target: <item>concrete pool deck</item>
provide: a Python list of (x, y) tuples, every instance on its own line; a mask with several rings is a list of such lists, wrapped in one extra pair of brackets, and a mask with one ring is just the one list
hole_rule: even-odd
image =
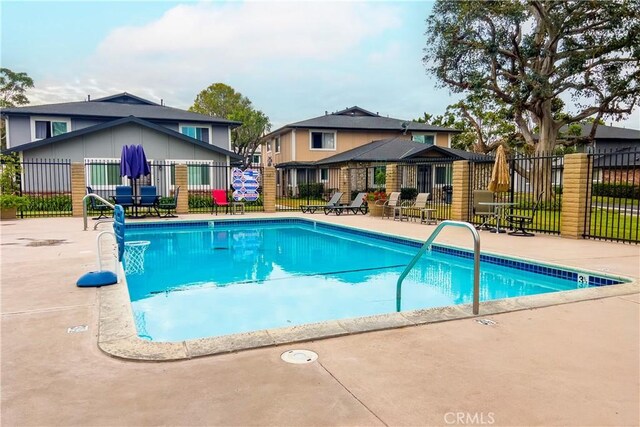
[[(74, 282), (81, 274), (95, 268), (95, 231), (81, 232), (82, 220), (76, 218), (12, 220), (0, 223), (2, 235), (2, 421), (4, 425), (442, 425), (493, 421), (493, 425), (639, 425), (640, 303), (638, 293), (489, 316), (496, 324), (489, 327), (468, 319), (335, 338), (168, 363), (146, 363), (123, 361), (108, 356), (98, 349), (98, 290), (76, 288)], [(481, 232), (483, 250), (639, 279), (640, 247), (606, 242), (561, 239), (540, 234), (531, 239)], [(326, 217), (318, 214), (309, 217), (395, 234), (425, 239), (435, 227), (357, 216)], [(317, 362), (307, 365), (287, 365), (279, 359), (281, 353), (292, 348), (308, 348), (320, 354)], [(437, 241), (470, 248), (471, 238), (461, 230), (445, 230)], [(67, 333), (68, 327), (87, 325), (87, 332)], [(180, 219), (212, 218), (208, 215), (188, 215)]]

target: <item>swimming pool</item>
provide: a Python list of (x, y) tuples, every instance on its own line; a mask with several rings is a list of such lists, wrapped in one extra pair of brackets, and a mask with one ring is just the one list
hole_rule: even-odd
[[(302, 219), (277, 220), (229, 220), (127, 225), (126, 241), (150, 241), (144, 256), (143, 272), (125, 259), (126, 278), (138, 335), (144, 339), (161, 342), (171, 342), (395, 312), (397, 278), (421, 246), (421, 242)], [(418, 262), (403, 284), (402, 311), (469, 303), (472, 299), (473, 265), (471, 252), (440, 245), (436, 245)], [(481, 257), (480, 301), (484, 301), (620, 283), (619, 279), (585, 274), (575, 271), (487, 255)]]

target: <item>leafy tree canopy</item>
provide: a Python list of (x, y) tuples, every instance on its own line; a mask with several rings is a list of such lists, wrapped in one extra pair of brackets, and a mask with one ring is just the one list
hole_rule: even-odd
[(227, 119), (242, 122), (241, 126), (232, 130), (231, 137), (234, 151), (245, 159), (245, 165), (249, 165), (252, 157), (260, 143), (260, 138), (272, 128), (268, 117), (261, 111), (254, 108), (250, 100), (226, 84), (216, 83), (203, 90), (197, 95), (193, 105), (189, 109), (189, 111)]
[(29, 104), (29, 101), (25, 94), (26, 89), (31, 88), (34, 86), (33, 80), (24, 72), (14, 72), (7, 68), (0, 68), (0, 108), (6, 108)]
[[(602, 117), (622, 118), (631, 113), (637, 104), (640, 93), (638, 82), (640, 75), (640, 2), (633, 0), (607, 1), (541, 1), (525, 0), (503, 1), (462, 1), (438, 0), (427, 22), (427, 42), (423, 61), (428, 70), (437, 77), (441, 85), (454, 91), (482, 99), (481, 103), (494, 104), (496, 114), (512, 117), (525, 144), (538, 152), (554, 150), (560, 127), (594, 117), (589, 139), (593, 137)], [(571, 99), (577, 110), (571, 114), (560, 112), (557, 107), (560, 98)]]

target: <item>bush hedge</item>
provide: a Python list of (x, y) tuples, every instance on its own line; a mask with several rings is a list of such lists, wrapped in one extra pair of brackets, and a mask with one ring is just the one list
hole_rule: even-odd
[(71, 195), (24, 195), (24, 203), (20, 208), (21, 211), (43, 211), (47, 212), (56, 211), (72, 211), (72, 202)]
[(640, 199), (640, 186), (636, 186), (628, 184), (613, 184), (604, 183), (600, 184), (593, 184), (592, 193), (593, 196), (613, 197), (617, 198), (621, 198)]
[(313, 198), (321, 198), (324, 193), (324, 183), (309, 183), (307, 184), (299, 184), (298, 189), (299, 197), (302, 198), (310, 197)]
[(417, 196), (418, 192), (418, 188), (401, 188), (400, 193), (401, 200), (414, 200)]

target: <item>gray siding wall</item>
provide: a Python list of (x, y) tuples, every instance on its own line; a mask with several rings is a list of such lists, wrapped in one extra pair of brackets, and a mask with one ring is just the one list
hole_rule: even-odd
[(148, 160), (178, 159), (183, 160), (208, 160), (226, 163), (226, 156), (210, 151), (150, 129), (133, 124), (127, 124), (98, 132), (30, 150), (23, 153), (24, 159), (57, 158), (71, 159), (72, 162), (83, 162), (87, 158), (120, 158), (121, 151), (123, 145), (143, 145)]
[(212, 127), (213, 133), (213, 145), (223, 148), (227, 150), (232, 151), (229, 144), (229, 128), (225, 126), (221, 127), (214, 126)]
[(109, 120), (95, 119), (82, 119), (72, 118), (71, 121), (71, 125), (72, 131), (78, 130), (106, 122)]
[(8, 124), (9, 146), (10, 148), (27, 143), (31, 141), (30, 117), (15, 116), (9, 117)]

